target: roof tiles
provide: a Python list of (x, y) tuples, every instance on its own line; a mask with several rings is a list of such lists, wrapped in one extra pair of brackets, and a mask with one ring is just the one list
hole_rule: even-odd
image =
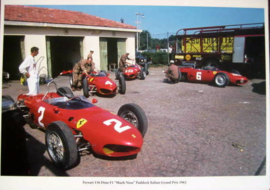
[(14, 5), (5, 5), (5, 21), (18, 21), (25, 22), (48, 23), (57, 24), (80, 25), (87, 26), (108, 27), (117, 28), (132, 29), (136, 29), (136, 27), (131, 25), (126, 24), (95, 16), (80, 12), (55, 9), (35, 7), (30, 6)]

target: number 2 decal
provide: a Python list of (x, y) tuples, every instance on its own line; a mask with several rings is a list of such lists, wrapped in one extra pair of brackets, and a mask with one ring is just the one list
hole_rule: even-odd
[(122, 123), (122, 122), (116, 119), (109, 119), (111, 120), (107, 120), (103, 122), (105, 125), (109, 126), (114, 122), (115, 122), (114, 129), (119, 133), (121, 133), (131, 128), (130, 126), (125, 126), (121, 127)]
[(41, 114), (38, 119), (38, 122), (40, 126), (44, 127), (44, 124), (40, 121), (42, 120), (44, 116), (45, 108), (44, 107), (40, 107), (38, 110), (38, 113), (42, 112), (41, 113)]

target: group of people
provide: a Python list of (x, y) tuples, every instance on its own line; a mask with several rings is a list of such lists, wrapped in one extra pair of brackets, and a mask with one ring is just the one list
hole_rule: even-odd
[[(36, 47), (32, 47), (31, 50), (31, 54), (24, 59), (26, 60), (23, 61), (19, 67), (20, 72), (27, 82), (29, 91), (28, 95), (35, 95), (39, 93), (38, 73), (36, 63), (34, 58), (38, 55), (40, 49)], [(90, 52), (87, 57), (87, 59), (81, 59), (79, 62), (74, 65), (73, 70), (73, 82), (71, 87), (73, 91), (80, 90), (81, 90), (82, 86), (82, 78), (83, 74), (88, 75), (92, 72), (96, 71), (95, 68), (95, 64), (93, 60), (93, 55), (94, 51), (90, 49)], [(179, 76), (178, 67), (175, 65), (173, 60), (171, 60), (168, 69), (165, 73), (166, 73), (166, 77), (172, 82), (174, 82), (178, 81)], [(123, 68), (130, 64), (126, 61), (129, 60), (135, 60), (129, 58), (129, 53), (124, 53), (126, 54), (122, 55), (119, 61), (119, 69), (122, 73), (123, 72)]]
[[(29, 92), (27, 95), (35, 95), (39, 93), (39, 87), (38, 74), (37, 65), (34, 58), (38, 55), (39, 51), (39, 47), (32, 47), (30, 51), (31, 51), (31, 54), (25, 58), (25, 60), (20, 64), (19, 69), (20, 73), (21, 73), (23, 78), (27, 81)], [(88, 75), (93, 72), (96, 71), (95, 68), (95, 64), (93, 60), (93, 55), (94, 51), (90, 49), (90, 52), (87, 57), (87, 59), (82, 59), (77, 63), (74, 65), (73, 70), (73, 82), (71, 86), (71, 87), (73, 91), (80, 90), (81, 90), (82, 86), (82, 80), (83, 74)], [(121, 56), (119, 63), (119, 68), (122, 72), (124, 67), (128, 65), (128, 62), (125, 60), (135, 60), (129, 58), (129, 53), (125, 53), (125, 54)]]

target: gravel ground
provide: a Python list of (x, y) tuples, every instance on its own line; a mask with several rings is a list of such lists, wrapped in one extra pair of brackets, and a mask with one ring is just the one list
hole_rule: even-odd
[[(126, 81), (127, 90), (125, 95), (118, 94), (114, 97), (91, 96), (89, 99), (95, 98), (99, 101), (96, 105), (115, 113), (124, 103), (135, 103), (141, 106), (147, 116), (149, 125), (142, 150), (135, 159), (114, 159), (98, 158), (91, 154), (86, 153), (82, 155), (80, 164), (76, 167), (67, 171), (61, 171), (52, 164), (46, 151), (44, 140), (44, 132), (32, 129), (26, 124), (25, 128), (28, 134), (28, 142), (29, 154), (33, 175), (40, 176), (69, 176), (92, 177), (183, 177), (214, 176), (252, 176), (256, 175), (265, 176), (266, 172), (264, 160), (266, 156), (266, 106), (265, 81), (261, 79), (253, 79), (243, 86), (228, 86), (224, 88), (220, 88), (207, 84), (182, 82), (175, 84), (164, 82), (164, 68), (150, 68), (150, 73), (145, 80), (138, 80)], [(4, 84), (3, 94), (10, 94), (15, 100), (18, 94), (27, 92), (27, 87), (21, 85), (16, 81), (12, 81), (8, 84)], [(68, 86), (68, 76), (59, 76), (55, 80), (59, 86)], [(45, 93), (46, 85), (41, 85), (41, 93)], [(114, 79), (114, 73), (110, 73), (110, 78)], [(82, 95), (82, 90), (74, 94)]]

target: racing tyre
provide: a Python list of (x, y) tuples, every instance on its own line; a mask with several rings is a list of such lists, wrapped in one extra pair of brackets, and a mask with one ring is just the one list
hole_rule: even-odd
[(145, 63), (144, 68), (144, 69), (146, 73), (146, 75), (149, 75), (149, 68), (147, 67), (149, 67), (147, 63)]
[(70, 98), (74, 97), (74, 95), (70, 88), (68, 87), (61, 87), (57, 89), (57, 93), (61, 96), (65, 96), (70, 99)]
[(50, 157), (52, 161), (56, 166), (61, 168), (64, 169), (70, 169), (76, 166), (79, 162), (80, 157), (79, 156), (76, 143), (74, 137), (74, 136), (70, 128), (64, 123), (60, 121), (56, 121), (56, 122), (51, 123), (48, 127), (46, 131), (45, 138), (47, 150)]
[(86, 98), (87, 98), (91, 95), (89, 95), (89, 91), (88, 86), (87, 77), (83, 79), (83, 93)]
[(140, 75), (140, 79), (143, 80), (146, 78), (146, 73), (144, 69), (145, 68), (141, 68)]
[(119, 76), (119, 93), (121, 94), (125, 94), (126, 90), (126, 84), (124, 76), (121, 74)]
[(145, 113), (141, 107), (135, 104), (131, 103), (132, 104), (126, 104), (120, 107), (120, 108), (117, 115), (124, 119), (135, 126), (140, 132), (142, 135), (144, 137), (147, 131), (148, 125), (147, 117), (146, 117)]
[(228, 74), (223, 73), (220, 73), (216, 74), (216, 75), (214, 79), (214, 82), (216, 86), (221, 87), (226, 87), (229, 83), (229, 79), (227, 75)]
[(116, 69), (115, 72), (115, 79), (118, 80), (119, 78), (120, 73), (119, 69)]
[(71, 73), (69, 78), (69, 82), (71, 88), (72, 87), (73, 81), (73, 73)]

